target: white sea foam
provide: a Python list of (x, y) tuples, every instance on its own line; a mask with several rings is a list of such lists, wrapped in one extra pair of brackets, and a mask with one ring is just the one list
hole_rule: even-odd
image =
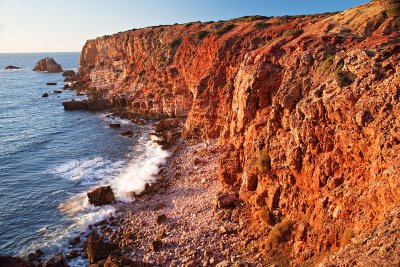
[(105, 159), (101, 157), (96, 157), (94, 158), (78, 160), (73, 160), (65, 163), (49, 171), (59, 176), (66, 179), (73, 180), (80, 180), (82, 185), (95, 185), (105, 180), (111, 180), (111, 177), (115, 176), (115, 173), (119, 171), (123, 167), (124, 161), (113, 162), (110, 160)]

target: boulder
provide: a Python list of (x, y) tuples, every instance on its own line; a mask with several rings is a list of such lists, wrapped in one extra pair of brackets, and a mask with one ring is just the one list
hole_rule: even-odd
[(48, 97), (50, 95), (48, 93), (44, 93), (43, 95), (42, 93), (42, 97)]
[(114, 128), (120, 128), (121, 126), (121, 124), (117, 123), (112, 123), (108, 125), (109, 127), (110, 128), (116, 129)]
[(115, 198), (114, 195), (114, 194), (110, 186), (106, 186), (104, 187), (100, 187), (96, 189), (91, 192), (87, 193), (88, 198), (90, 203), (94, 205), (95, 206), (99, 206), (109, 204), (113, 202)]
[(107, 108), (107, 101), (100, 99), (89, 99), (87, 100), (78, 101), (74, 100), (66, 101), (62, 103), (64, 107), (65, 110), (82, 110), (99, 111), (103, 110)]
[(10, 66), (5, 67), (5, 70), (14, 70), (19, 69), (21, 68), (12, 65), (8, 65)]
[(163, 222), (167, 220), (167, 216), (164, 214), (162, 214), (158, 216), (156, 220), (156, 223), (159, 225), (163, 223)]
[(124, 131), (120, 133), (122, 137), (123, 136), (132, 137), (133, 135), (133, 131), (129, 130), (125, 131)]
[(60, 90), (54, 90), (53, 92), (56, 94), (61, 94), (63, 92)]
[(75, 77), (76, 75), (75, 71), (73, 70), (65, 70), (62, 74), (63, 77)]
[(56, 62), (53, 58), (47, 58), (49, 57), (42, 59), (37, 62), (33, 70), (34, 71), (39, 71), (53, 73), (62, 72), (62, 69), (61, 65)]
[(17, 266), (22, 267), (28, 267), (31, 265), (26, 261), (24, 260), (19, 257), (4, 256), (0, 256), (0, 266), (5, 267), (13, 267)]
[(66, 267), (68, 266), (67, 262), (64, 258), (64, 256), (60, 253), (58, 253), (58, 254), (54, 256), (49, 258), (44, 262), (42, 266), (45, 267), (56, 267), (54, 266), (61, 267)]
[(115, 244), (105, 242), (102, 240), (96, 235), (91, 235), (88, 240), (87, 247), (87, 253), (90, 263), (96, 263), (102, 260), (105, 260), (110, 255), (111, 251), (115, 248)]
[(219, 193), (217, 196), (217, 197), (214, 202), (215, 202), (216, 208), (231, 208), (235, 207), (236, 197), (234, 194), (224, 193)]
[(58, 84), (54, 82), (49, 82), (45, 84), (49, 86), (54, 86)]

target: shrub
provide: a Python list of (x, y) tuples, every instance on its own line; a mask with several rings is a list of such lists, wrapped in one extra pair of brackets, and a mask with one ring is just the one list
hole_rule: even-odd
[(250, 22), (254, 21), (267, 19), (269, 17), (258, 15), (255, 15), (251, 16), (245, 16), (237, 19), (237, 21), (246, 22)]
[(336, 78), (337, 82), (341, 87), (350, 85), (352, 82), (347, 76), (343, 70), (344, 65), (345, 64), (341, 63), (336, 70)]
[(202, 31), (197, 32), (196, 37), (198, 40), (202, 40), (204, 38), (209, 35), (209, 32), (204, 30)]
[(195, 23), (191, 22), (188, 22), (190, 23), (185, 24), (185, 27), (189, 27), (193, 25)]
[(233, 24), (225, 24), (227, 25), (223, 25), (217, 32), (218, 35), (223, 35), (228, 32), (235, 28), (235, 25)]
[(271, 230), (268, 236), (267, 241), (267, 247), (272, 248), (276, 247), (280, 244), (289, 240), (291, 233), (292, 233), (293, 223), (289, 218), (284, 218), (281, 222), (275, 225)]
[(256, 163), (258, 171), (262, 173), (267, 173), (271, 168), (271, 160), (269, 156), (268, 150), (265, 147), (264, 149), (260, 151)]
[(320, 66), (320, 70), (322, 73), (326, 73), (330, 70), (331, 70), (333, 63), (334, 63), (335, 55), (328, 55), (325, 60), (324, 60)]
[(257, 30), (261, 30), (269, 27), (270, 26), (272, 25), (269, 23), (261, 22), (259, 22), (255, 24), (254, 25), (253, 27)]
[(282, 33), (282, 36), (285, 37), (292, 35), (300, 34), (304, 31), (300, 30), (296, 30), (292, 29), (291, 30), (287, 30)]
[(139, 77), (141, 78), (145, 76), (146, 72), (147, 71), (143, 70), (139, 73)]
[(351, 243), (351, 239), (355, 237), (355, 235), (354, 230), (350, 228), (346, 228), (343, 233), (341, 241), (341, 245), (344, 246)]
[(182, 41), (181, 38), (176, 38), (178, 39), (174, 39), (170, 44), (171, 49), (172, 48), (176, 48), (179, 47)]

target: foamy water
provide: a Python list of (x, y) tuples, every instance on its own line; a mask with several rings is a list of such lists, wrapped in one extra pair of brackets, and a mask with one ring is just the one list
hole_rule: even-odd
[[(66, 69), (72, 68), (76, 70), (79, 54), (75, 53), (61, 54), (20, 54), (0, 55), (0, 153), (0, 238), (0, 255), (25, 255), (37, 249), (41, 249), (48, 255), (67, 248), (68, 240), (86, 229), (89, 225), (105, 218), (116, 211), (113, 205), (94, 207), (89, 204), (86, 196), (87, 192), (99, 186), (110, 185), (114, 191), (117, 201), (131, 202), (131, 192), (139, 193), (147, 183), (154, 183), (160, 166), (169, 154), (146, 136), (152, 127), (132, 124), (130, 121), (111, 117), (107, 114), (82, 111), (65, 112), (61, 102), (73, 98), (79, 99), (73, 91), (64, 91), (60, 94), (54, 94), (52, 90), (59, 90), (63, 84), (61, 74), (38, 73), (31, 71), (37, 60), (47, 56), (53, 57)], [(130, 129), (135, 133), (133, 138), (121, 137), (119, 132)], [(3, 71), (5, 65), (16, 65), (23, 69), (14, 71)], [(121, 123), (121, 129), (108, 129), (108, 123)], [(46, 82), (58, 82), (57, 86), (46, 86)], [(40, 96), (45, 92), (49, 93), (48, 99)], [(74, 261), (75, 267), (80, 265)]]

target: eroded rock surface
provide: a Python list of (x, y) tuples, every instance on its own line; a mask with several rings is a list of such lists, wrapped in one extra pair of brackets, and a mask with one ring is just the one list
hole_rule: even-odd
[(78, 80), (83, 88), (102, 97), (115, 106), (123, 106), (138, 113), (177, 117), (187, 117), (183, 134), (186, 139), (219, 139), (222, 152), (218, 174), (223, 185), (239, 194), (251, 208), (251, 222), (247, 231), (257, 234), (261, 228), (273, 232), (272, 228), (259, 219), (260, 210), (267, 211), (268, 222), (272, 224), (290, 220), (293, 224), (291, 238), (286, 239), (292, 257), (299, 261), (306, 261), (317, 255), (339, 249), (346, 229), (353, 229), (355, 234), (371, 229), (384, 221), (384, 215), (400, 202), (400, 155), (399, 113), (400, 87), (400, 35), (398, 31), (398, 16), (391, 11), (398, 1), (375, 1), (336, 14), (271, 18), (248, 17), (224, 22), (152, 27), (129, 31), (88, 41), (82, 50)]
[(33, 70), (35, 71), (39, 71), (53, 73), (62, 72), (62, 69), (61, 65), (56, 62), (53, 58), (50, 58), (46, 57), (46, 58), (39, 60), (36, 64)]

